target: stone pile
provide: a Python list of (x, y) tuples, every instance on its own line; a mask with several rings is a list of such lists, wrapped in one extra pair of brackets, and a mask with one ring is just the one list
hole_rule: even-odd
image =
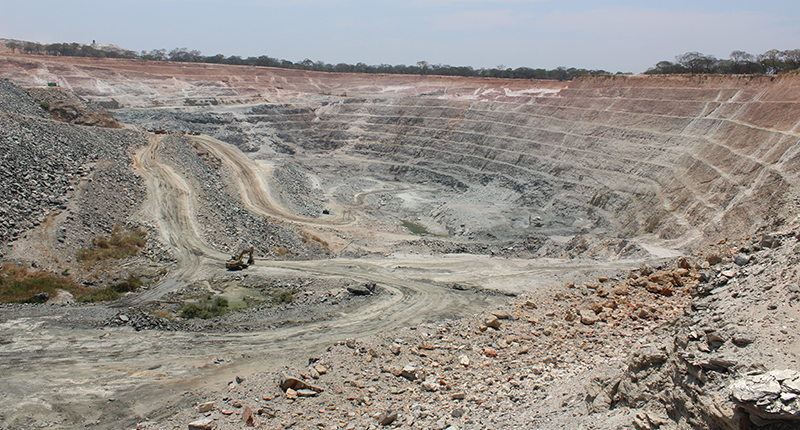
[(243, 203), (238, 197), (238, 190), (227, 172), (202, 159), (195, 150), (190, 137), (175, 134), (164, 137), (160, 147), (163, 155), (179, 166), (188, 178), (195, 182), (199, 200), (205, 203), (197, 209), (197, 220), (202, 227), (206, 243), (225, 252), (234, 252), (242, 241), (254, 244), (257, 256), (266, 256), (301, 259), (318, 258), (327, 254), (328, 250), (314, 241), (303, 238), (293, 229), (280, 225), (267, 217), (255, 214), (245, 208)]
[(109, 112), (100, 106), (82, 99), (75, 95), (72, 91), (55, 87), (37, 87), (27, 89), (28, 92), (53, 119), (64, 122), (74, 124), (92, 126), (114, 128), (122, 127)]
[(43, 119), (51, 118), (40, 104), (33, 99), (28, 92), (7, 80), (0, 80), (0, 112), (8, 112)]
[(60, 234), (59, 243), (71, 242), (71, 246), (84, 246), (96, 235), (107, 234), (114, 225), (125, 222), (127, 217), (144, 196), (142, 181), (131, 172), (130, 151), (146, 143), (141, 134), (129, 131), (101, 129), (69, 125), (43, 118), (35, 102), (21, 93), (20, 89), (5, 82), (0, 86), (0, 107), (12, 111), (0, 111), (0, 180), (4, 185), (0, 191), (0, 244), (17, 238), (27, 230), (41, 224), (50, 213), (68, 210), (70, 200), (79, 190), (82, 201)]
[[(792, 232), (775, 235), (764, 248), (760, 238), (719, 243), (695, 254), (656, 267), (647, 266), (615, 277), (605, 277), (580, 285), (567, 283), (543, 292), (516, 297), (503, 306), (466, 319), (419, 325), (388, 334), (339, 342), (317, 357), (309, 357), (308, 366), (289, 368), (275, 374), (239, 377), (222, 393), (210, 399), (214, 406), (183, 412), (160, 423), (141, 423), (142, 428), (185, 428), (186, 423), (202, 420), (214, 429), (243, 428), (250, 419), (255, 427), (273, 428), (376, 429), (382, 428), (467, 429), (601, 428), (680, 429), (795, 428), (800, 374), (792, 370), (800, 357), (797, 338), (800, 295), (795, 267), (800, 263), (798, 235)], [(285, 380), (296, 381), (287, 389)]]
[(129, 308), (120, 312), (102, 325), (103, 327), (129, 326), (137, 331), (144, 330), (160, 330), (169, 331), (186, 330), (185, 326), (179, 322), (172, 321), (154, 315), (135, 308)]

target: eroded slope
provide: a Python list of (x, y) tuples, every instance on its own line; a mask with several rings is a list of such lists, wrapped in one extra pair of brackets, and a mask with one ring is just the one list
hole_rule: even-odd
[[(766, 77), (648, 76), (588, 78), (572, 82), (530, 81), (419, 76), (331, 74), (279, 69), (131, 61), (9, 56), (2, 58), (3, 74), (24, 83), (58, 82), (84, 96), (115, 107), (218, 106), (213, 117), (193, 109), (195, 117), (177, 120), (174, 127), (205, 131), (265, 158), (276, 154), (351, 155), (384, 178), (423, 182), (434, 181), (456, 186), (458, 194), (493, 184), (489, 193), (514, 209), (498, 212), (497, 221), (473, 220), (490, 209), (492, 197), (476, 196), (459, 205), (454, 199), (422, 214), (423, 225), (458, 236), (488, 230), (494, 237), (509, 229), (526, 229), (526, 233), (569, 234), (592, 232), (600, 235), (630, 237), (655, 232), (661, 239), (678, 239), (677, 245), (750, 232), (785, 221), (794, 204), (792, 188), (797, 185), (798, 117), (799, 80), (797, 76)], [(267, 104), (246, 109), (227, 110), (218, 107), (246, 103)], [(151, 124), (164, 123), (164, 111), (150, 114)], [(141, 116), (133, 121), (148, 124)]]

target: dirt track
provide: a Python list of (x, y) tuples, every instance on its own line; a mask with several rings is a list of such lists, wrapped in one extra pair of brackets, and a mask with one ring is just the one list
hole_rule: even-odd
[[(676, 254), (655, 247), (659, 231), (676, 246), (703, 238), (747, 233), (775, 217), (773, 203), (797, 182), (797, 117), (785, 109), (772, 114), (778, 91), (757, 93), (770, 84), (763, 78), (740, 90), (738, 82), (631, 78), (568, 83), (409, 77), (343, 76), (279, 70), (110, 61), (12, 56), (0, 63), (8, 75), (33, 85), (56, 80), (98, 100), (135, 108), (160, 104), (177, 107), (211, 100), (222, 105), (205, 113), (241, 115), (228, 125), (240, 127), (274, 159), (254, 161), (232, 145), (204, 135), (189, 139), (219, 159), (235, 190), (239, 213), (248, 212), (298, 231), (318, 234), (331, 244), (333, 258), (315, 261), (284, 261), (260, 257), (247, 274), (287, 279), (301, 277), (376, 283), (380, 293), (317, 320), (312, 308), (298, 310), (312, 315), (301, 323), (249, 330), (190, 332), (135, 331), (126, 327), (88, 328), (91, 322), (121, 321), (125, 305), (144, 305), (187, 286), (223, 275), (224, 248), (204, 240), (198, 213), (205, 207), (194, 177), (167, 156), (159, 136), (135, 155), (136, 169), (146, 182), (148, 197), (137, 220), (156, 229), (159, 240), (178, 263), (156, 286), (122, 301), (123, 308), (98, 306), (4, 308), (0, 325), (3, 377), (0, 383), (0, 421), (18, 426), (121, 428), (190, 404), (197, 394), (181, 395), (201, 387), (222, 392), (235, 375), (272, 370), (286, 363), (306, 364), (307, 358), (339, 340), (385, 332), (426, 321), (472, 315), (504, 298), (477, 288), (465, 292), (448, 287), (455, 284), (516, 293), (639, 266), (641, 261), (594, 262), (433, 252), (405, 239), (420, 237), (401, 233), (396, 220), (432, 218), (457, 239), (472, 240), (467, 232), (518, 239), (533, 231), (564, 239), (593, 228), (610, 238), (619, 222), (630, 228), (619, 235), (660, 257)], [(281, 164), (306, 163), (310, 183), (317, 182), (334, 210), (332, 216), (315, 218), (296, 212), (280, 196), (273, 173)], [(223, 128), (213, 122), (191, 122), (176, 112), (175, 130), (216, 132)], [(468, 193), (445, 194), (451, 184), (437, 184), (439, 177), (470, 181)], [(359, 183), (347, 183), (337, 166), (385, 166), (357, 170)], [(358, 241), (363, 257), (339, 257), (351, 238)], [(775, 83), (787, 94), (796, 94), (796, 77)], [(233, 69), (253, 74), (234, 83), (227, 80)], [(235, 108), (262, 103), (274, 113)], [(542, 215), (544, 230), (531, 228), (532, 215)], [(479, 179), (517, 179), (500, 185)], [(380, 97), (397, 97), (396, 102), (374, 103)], [(113, 82), (115, 94), (99, 90)], [(142, 110), (141, 125), (154, 112)], [(199, 114), (206, 108), (191, 108), (188, 114)], [(415, 177), (415, 166), (429, 175)], [(397, 176), (392, 167), (411, 172)], [(333, 187), (346, 189), (334, 198)]]
[[(218, 389), (235, 375), (274, 370), (285, 364), (300, 362), (338, 341), (382, 333), (422, 322), (469, 316), (505, 300), (503, 296), (441, 287), (451, 283), (462, 283), (515, 293), (544, 285), (570, 273), (634, 267), (634, 262), (583, 265), (552, 260), (519, 260), (463, 255), (439, 256), (404, 254), (378, 259), (334, 259), (318, 261), (277, 261), (260, 258), (247, 274), (265, 276), (339, 278), (378, 284), (381, 295), (332, 319), (255, 332), (221, 333), (198, 333), (147, 331), (135, 332), (129, 328), (91, 329), (70, 327), (70, 321), (114, 319), (126, 306), (144, 305), (198, 280), (225, 274), (223, 262), (228, 257), (201, 241), (195, 219), (196, 194), (186, 179), (159, 155), (161, 137), (152, 135), (148, 146), (136, 153), (135, 167), (146, 180), (148, 195), (141, 218), (157, 226), (162, 242), (168, 245), (178, 261), (177, 268), (149, 290), (127, 297), (116, 305), (122, 310), (103, 307), (45, 310), (46, 316), (12, 319), (2, 325), (4, 336), (15, 341), (7, 352), (26, 364), (4, 378), (5, 404), (13, 408), (0, 410), (7, 422), (22, 422), (27, 415), (37, 416), (34, 421), (51, 427), (70, 428), (82, 424), (100, 428), (116, 428), (167, 412), (191, 398), (180, 397), (184, 390), (202, 388)], [(259, 167), (232, 146), (202, 135), (194, 138), (228, 166), (249, 209), (303, 227), (332, 229), (344, 235), (367, 232), (340, 219), (328, 222), (291, 215), (272, 200)], [(382, 244), (381, 232), (369, 231), (369, 235)], [(385, 237), (393, 241), (399, 236), (392, 232)]]

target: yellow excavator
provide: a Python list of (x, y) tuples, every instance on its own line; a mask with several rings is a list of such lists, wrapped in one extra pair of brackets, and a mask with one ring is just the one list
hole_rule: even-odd
[[(227, 269), (232, 271), (237, 270), (241, 270), (247, 268), (254, 263), (254, 254), (253, 256), (254, 247), (251, 246), (249, 249), (245, 249), (241, 251), (237, 254), (233, 255), (232, 258), (225, 263)], [(244, 254), (249, 254), (249, 258), (246, 262), (243, 260)]]

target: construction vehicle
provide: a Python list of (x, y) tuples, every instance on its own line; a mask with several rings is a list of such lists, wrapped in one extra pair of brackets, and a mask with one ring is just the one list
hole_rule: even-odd
[[(233, 255), (231, 259), (225, 263), (227, 269), (233, 271), (237, 270), (241, 270), (247, 268), (254, 263), (254, 257), (253, 255), (254, 247), (251, 246), (249, 249), (245, 249), (241, 251), (237, 254)], [(244, 254), (249, 254), (249, 258), (246, 262), (243, 260)]]

